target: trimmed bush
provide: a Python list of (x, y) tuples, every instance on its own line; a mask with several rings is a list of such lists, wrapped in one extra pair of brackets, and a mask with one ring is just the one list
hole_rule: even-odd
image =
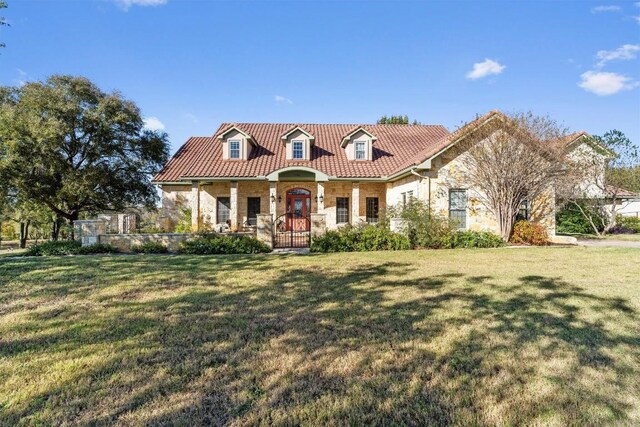
[(159, 254), (168, 252), (168, 248), (164, 244), (157, 242), (152, 241), (148, 241), (140, 245), (135, 245), (131, 247), (131, 251), (136, 253)]
[(202, 255), (219, 254), (242, 254), (265, 253), (272, 251), (267, 245), (252, 237), (248, 236), (227, 235), (214, 233), (205, 233), (194, 239), (188, 240), (183, 242), (179, 250), (180, 254)]
[(81, 243), (77, 241), (65, 240), (60, 240), (56, 241), (48, 241), (29, 247), (25, 253), (28, 256), (46, 256), (67, 255), (76, 254), (81, 247)]
[(360, 227), (345, 226), (337, 230), (333, 230), (327, 231), (325, 235), (312, 238), (311, 248), (311, 252), (352, 252), (386, 250), (397, 250), (410, 249), (411, 245), (409, 239), (402, 234), (393, 232), (388, 229), (386, 225), (367, 225)]
[[(568, 203), (556, 213), (556, 230), (558, 234), (593, 234), (594, 232), (593, 228), (589, 222), (575, 205)], [(592, 212), (592, 208), (586, 205), (582, 205), (583, 209), (593, 215), (598, 231), (603, 231), (604, 225), (603, 227), (604, 222), (601, 215)]]
[(491, 232), (481, 231), (483, 232), (473, 231), (459, 231), (454, 233), (450, 236), (449, 247), (452, 248), (492, 248), (504, 246), (504, 242), (501, 237)]
[(101, 253), (114, 253), (118, 252), (117, 248), (107, 244), (98, 244), (82, 247), (80, 242), (71, 240), (59, 240), (57, 241), (49, 241), (29, 247), (25, 253), (26, 256), (49, 256), (72, 255), (96, 254)]
[(618, 225), (616, 228), (618, 227), (626, 230), (630, 233), (640, 233), (640, 217), (630, 217), (618, 216), (617, 219)]
[(547, 232), (540, 224), (527, 221), (519, 221), (515, 223), (512, 235), (510, 241), (511, 243), (520, 244), (540, 246), (547, 245), (549, 244), (549, 240)]
[(76, 254), (80, 255), (95, 254), (114, 253), (118, 253), (119, 251), (117, 248), (108, 244), (94, 244), (88, 246), (80, 247), (76, 253)]

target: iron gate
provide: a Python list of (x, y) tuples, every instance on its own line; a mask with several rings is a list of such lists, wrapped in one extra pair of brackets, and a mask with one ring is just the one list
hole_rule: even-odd
[(310, 246), (310, 218), (294, 211), (290, 213), (286, 213), (276, 218), (274, 222), (274, 248), (305, 248)]

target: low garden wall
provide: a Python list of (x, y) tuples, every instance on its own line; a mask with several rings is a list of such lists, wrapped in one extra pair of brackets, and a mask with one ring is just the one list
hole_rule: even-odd
[(196, 237), (197, 233), (155, 233), (151, 234), (105, 234), (99, 235), (99, 243), (104, 244), (108, 244), (116, 248), (122, 252), (130, 252), (133, 245), (141, 245), (148, 242), (155, 242), (160, 243), (166, 246), (169, 252), (177, 252), (182, 242), (188, 239)]
[[(160, 243), (167, 247), (168, 252), (177, 252), (182, 242), (197, 237), (198, 233), (153, 233), (151, 234), (103, 234), (98, 236), (99, 243), (104, 244), (108, 244), (116, 248), (121, 252), (131, 252), (131, 247), (150, 242)], [(229, 235), (243, 235), (254, 236), (254, 232), (248, 232), (244, 233), (241, 232), (237, 233), (223, 233)]]

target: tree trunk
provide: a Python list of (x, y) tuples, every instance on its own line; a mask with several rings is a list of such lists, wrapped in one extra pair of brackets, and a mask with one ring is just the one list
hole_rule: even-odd
[(58, 215), (56, 215), (56, 217), (54, 221), (53, 220), (52, 228), (51, 239), (57, 241), (59, 237), (59, 234), (61, 226), (63, 222), (63, 220), (62, 216)]
[(69, 217), (69, 222), (71, 229), (71, 240), (75, 240), (75, 233), (74, 222), (78, 219), (79, 215), (79, 213), (77, 212), (72, 212), (71, 215), (70, 219)]
[(510, 238), (513, 229), (514, 221), (514, 216), (510, 209), (499, 209), (498, 212), (498, 218), (497, 218), (500, 229), (500, 234), (504, 242), (508, 242)]
[(22, 249), (26, 248), (26, 244), (28, 236), (28, 231), (30, 223), (30, 219), (25, 222), (20, 222), (20, 230), (19, 243), (19, 247)]

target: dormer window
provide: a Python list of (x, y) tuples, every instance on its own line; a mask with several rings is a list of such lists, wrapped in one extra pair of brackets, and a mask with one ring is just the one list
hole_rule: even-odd
[(345, 153), (348, 160), (357, 161), (369, 161), (373, 160), (373, 145), (377, 138), (372, 134), (362, 127), (356, 128), (342, 138), (341, 147), (345, 149)]
[(238, 140), (231, 140), (227, 143), (229, 143), (229, 158), (232, 159), (239, 159), (241, 154), (240, 145), (240, 141)]
[(299, 126), (296, 126), (281, 136), (285, 149), (287, 160), (306, 161), (311, 160), (312, 147), (315, 139), (308, 131)]
[(304, 159), (304, 141), (300, 140), (295, 140), (293, 141), (292, 142), (292, 158), (295, 159)]
[(229, 128), (217, 136), (217, 139), (221, 141), (222, 156), (223, 160), (246, 160), (248, 159), (253, 147), (257, 147), (257, 144), (251, 135), (234, 125)]
[(358, 160), (366, 160), (367, 156), (366, 155), (366, 145), (367, 145), (366, 141), (355, 141), (355, 159)]

